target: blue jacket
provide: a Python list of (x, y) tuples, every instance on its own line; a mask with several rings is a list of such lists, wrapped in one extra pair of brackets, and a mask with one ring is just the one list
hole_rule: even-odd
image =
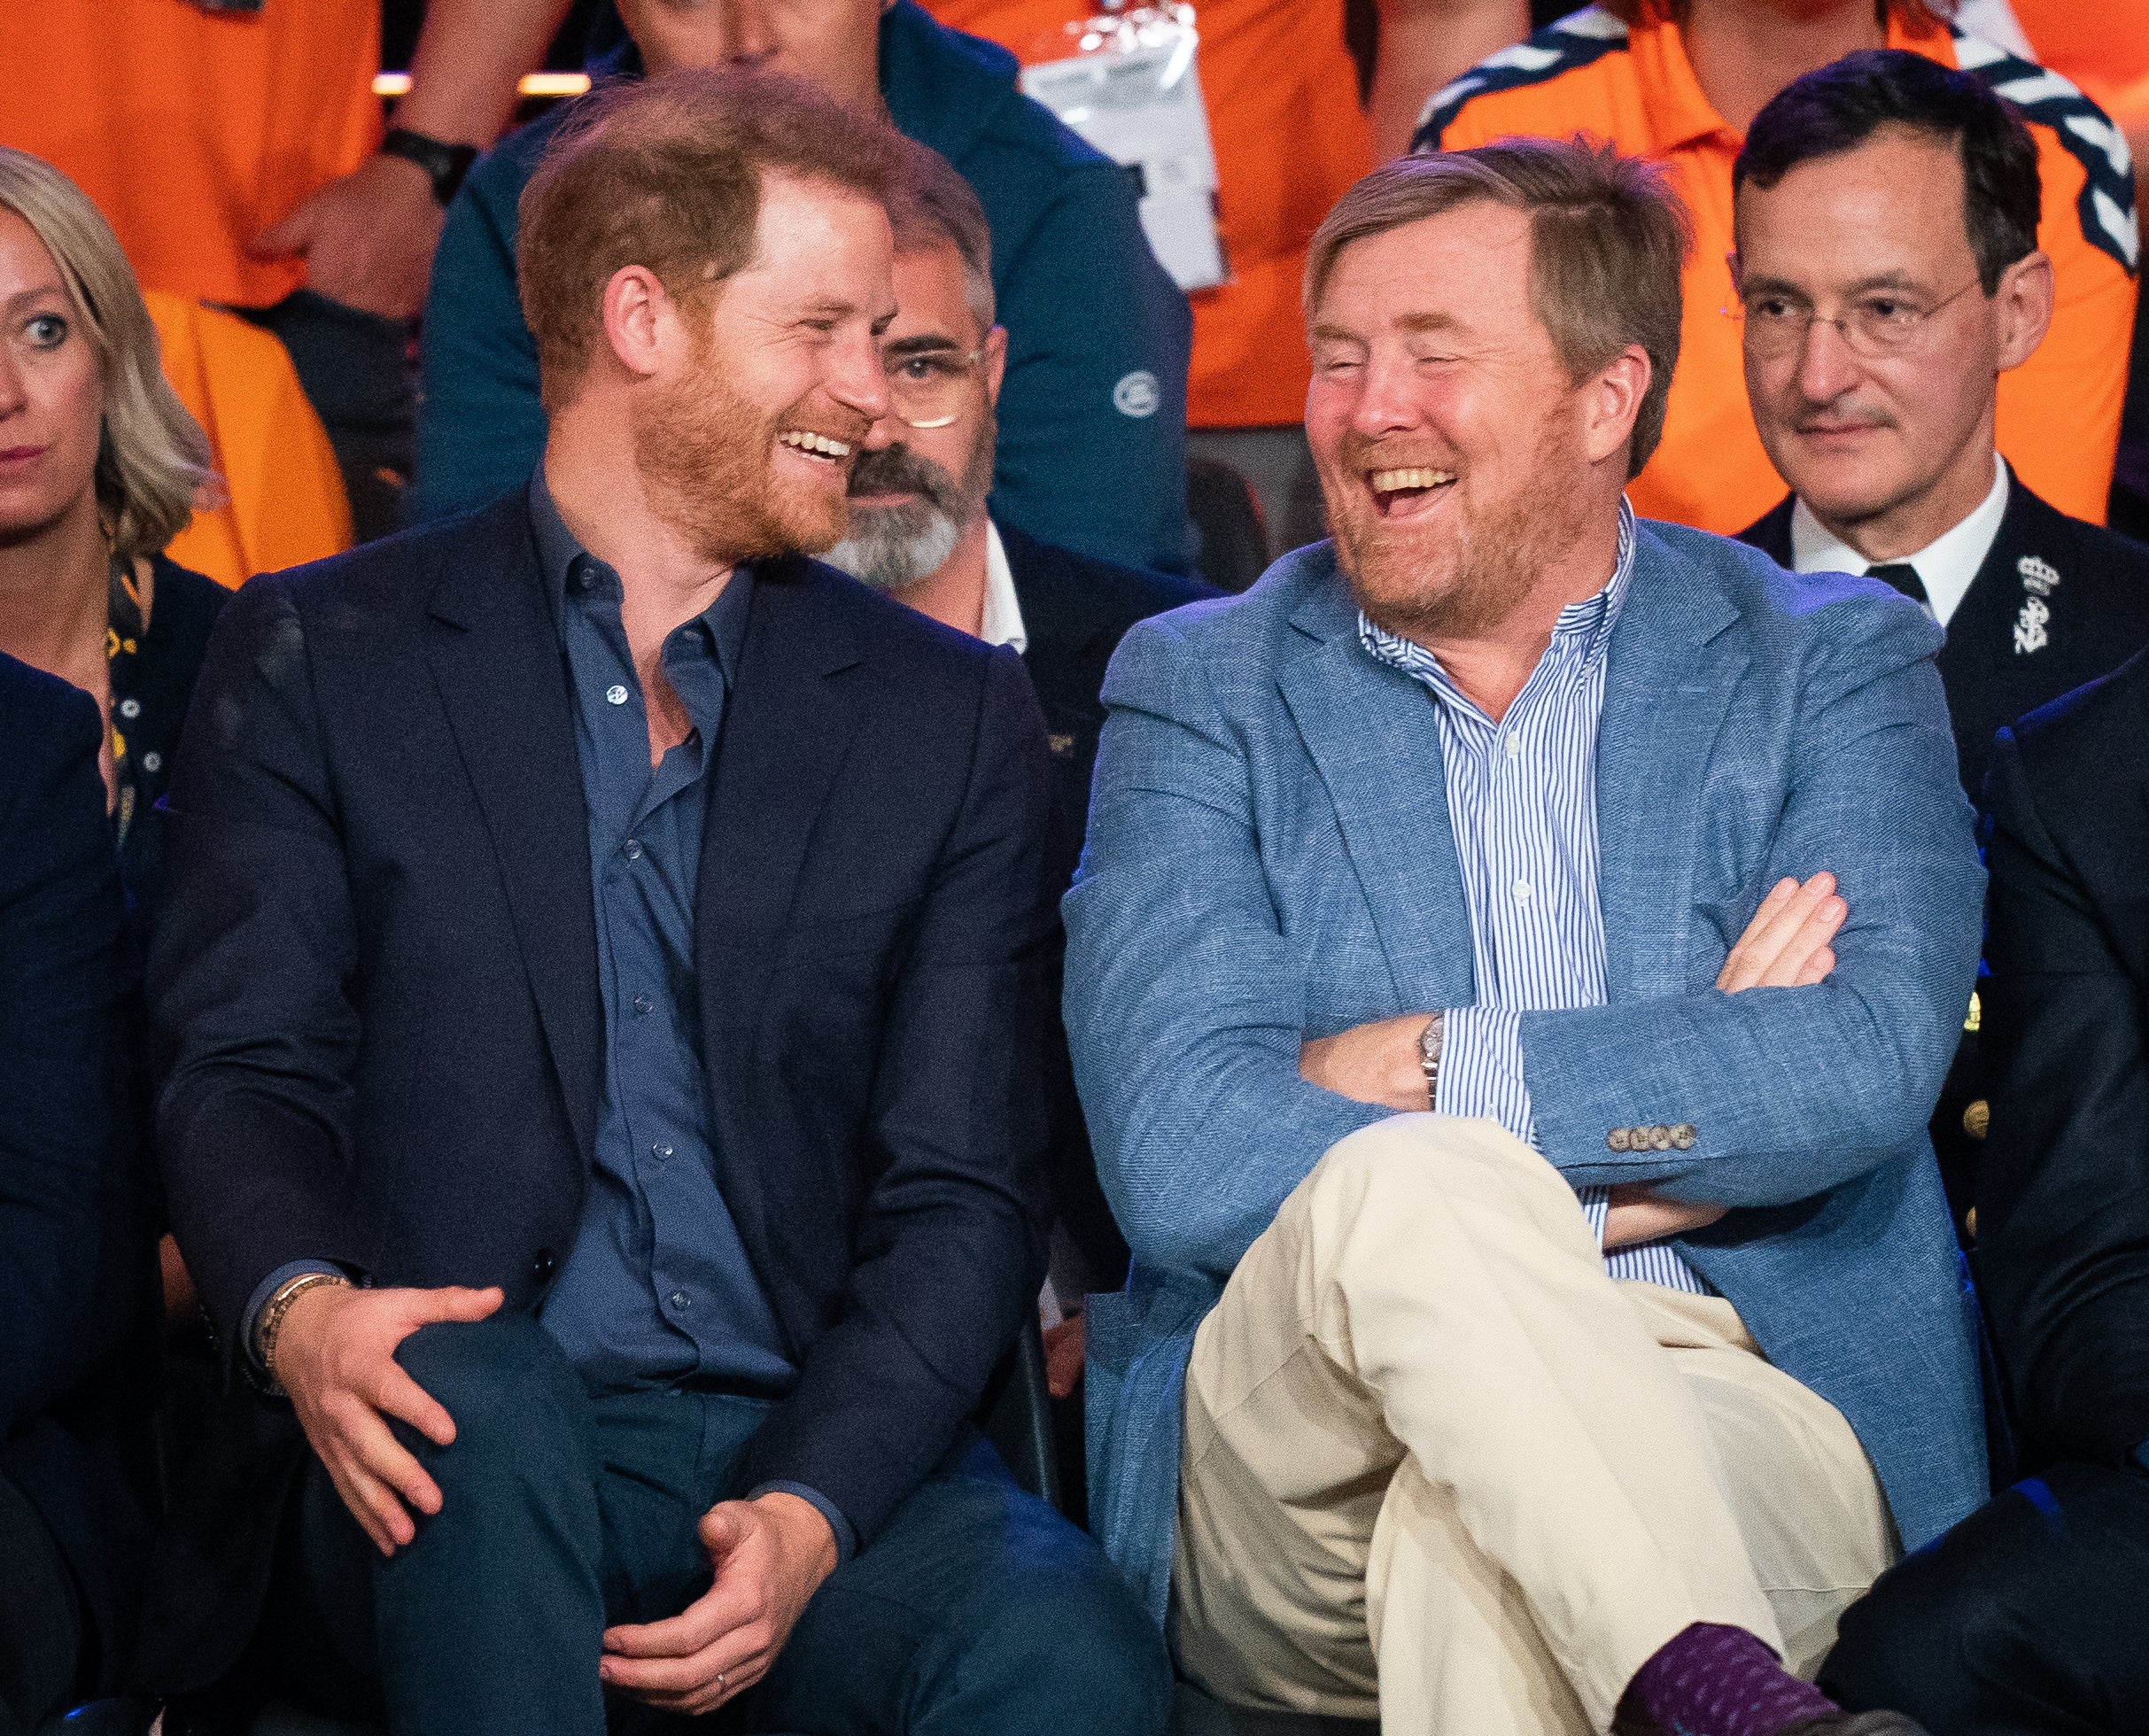
[[(167, 894), (148, 963), (160, 1140), (174, 1231), (235, 1372), (243, 1313), (265, 1275), (294, 1260), (334, 1262), (387, 1286), (500, 1285), (510, 1314), (541, 1308), (582, 1224), (603, 1095), (605, 1038), (590, 840), (566, 674), (522, 491), (475, 515), (251, 582), (224, 611), (190, 715), (167, 814)], [(697, 878), (692, 1023), (701, 1043), (716, 1177), (798, 1378), (759, 1428), (738, 1472), (743, 1485), (797, 1484), (825, 1494), (866, 1545), (953, 1446), (1036, 1298), (1045, 1259), (1043, 1073), (1053, 934), (1042, 863), (1052, 797), (1051, 760), (1031, 685), (1012, 651), (983, 647), (826, 568), (791, 557), (760, 564), (710, 784)], [(234, 1382), (210, 1416), (168, 1524), (142, 1680), (179, 1693), (215, 1679), (252, 1631), (304, 1445), (291, 1412)]]
[(160, 1318), (151, 1186), (137, 1098), (135, 984), (119, 858), (97, 765), (103, 732), (96, 704), (67, 683), (0, 654), (0, 1480), (14, 1484), (45, 1522), (81, 1594), (89, 1648), (102, 1660), (93, 1688), (108, 1692), (130, 1648), (132, 1619), (154, 1511), (154, 1493), (140, 1447), (155, 1399)]
[[(1922, 614), (1870, 580), (1797, 577), (1729, 540), (1653, 523), (1641, 528), (1633, 585), (1611, 638), (1598, 756), (1608, 1006), (1522, 1014), (1523, 1062), (1542, 1150), (1575, 1185), (1637, 1182), (1735, 1208), (1680, 1249), (1736, 1306), (1769, 1358), (1843, 1413), (1875, 1464), (1906, 1548), (1932, 1538), (1983, 1499), (1985, 1468), (1973, 1317), (1925, 1125), (1954, 1048), (1978, 955), (1982, 879), (1933, 658), (1942, 636)], [(1066, 1023), (1103, 1184), (1134, 1254), (1127, 1291), (1092, 1302), (1088, 1330), (1092, 1529), (1160, 1618), (1169, 1581), (1184, 1368), (1194, 1333), (1245, 1250), (1331, 1143), (1385, 1113), (1306, 1084), (1296, 1071), (1300, 1041), (1400, 1013), (1474, 1003), (1471, 926), (1447, 810), (1438, 717), (1424, 690), (1362, 648), (1354, 607), (1324, 543), (1284, 557), (1243, 598), (1191, 606), (1134, 627), (1113, 660), (1084, 863), (1067, 901)], [(1818, 987), (1722, 995), (1712, 984), (1730, 947), (1775, 879), (1833, 870), (1850, 908), (1832, 977)], [(1613, 1154), (1610, 1129), (1685, 1121), (1700, 1130), (1693, 1150)]]
[[(912, 0), (899, 0), (881, 22), (881, 91), (896, 128), (948, 158), (976, 190), (989, 221), (998, 320), (1009, 331), (1008, 364), (1000, 402), (992, 515), (1043, 540), (1119, 563), (1185, 571), (1191, 558), (1184, 494), (1185, 382), (1192, 331), (1187, 301), (1154, 259), (1140, 225), (1132, 176), (1087, 145), (1015, 88), (1015, 59), (1003, 49), (941, 27)], [(542, 450), (545, 433), (535, 344), (523, 319), (514, 274), (518, 199), (545, 146), (572, 108), (563, 105), (508, 137), (471, 171), (449, 213), (434, 262), (423, 325), (413, 516), (428, 521), (468, 509), (526, 481)], [(614, 64), (638, 71), (631, 43)]]

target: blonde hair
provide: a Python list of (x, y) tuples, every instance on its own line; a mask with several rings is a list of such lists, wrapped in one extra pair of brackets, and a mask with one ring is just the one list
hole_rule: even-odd
[(94, 478), (99, 513), (118, 557), (128, 559), (159, 553), (188, 524), (198, 500), (219, 491), (208, 437), (179, 399), (162, 372), (159, 340), (132, 268), (105, 216), (72, 181), (43, 159), (19, 150), (0, 146), (0, 205), (29, 224), (50, 255), (98, 360), (105, 399)]
[(1650, 360), (1650, 378), (1634, 420), (1629, 451), (1629, 477), (1640, 473), (1660, 440), (1681, 338), (1683, 262), (1691, 244), (1689, 215), (1663, 170), (1579, 135), (1572, 140), (1506, 136), (1476, 148), (1404, 157), (1377, 168), (1346, 191), (1309, 240), (1302, 294), (1307, 318), (1313, 321), (1338, 257), (1347, 246), (1476, 200), (1504, 205), (1527, 214), (1532, 223), (1530, 286), (1532, 307), (1577, 384), (1635, 345)]

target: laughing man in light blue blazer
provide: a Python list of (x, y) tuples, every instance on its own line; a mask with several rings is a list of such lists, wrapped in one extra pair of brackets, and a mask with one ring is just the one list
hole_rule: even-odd
[[(1926, 1129), (1974, 980), (1983, 882), (1932, 656), (1942, 636), (1917, 608), (1866, 579), (1795, 576), (1733, 541), (1620, 515), (1631, 571), (1605, 649), (1594, 768), (1603, 1004), (1522, 1011), (1513, 1027), (1540, 1161), (1576, 1190), (1618, 1185), (1729, 1210), (1662, 1244), (1735, 1309), (1767, 1360), (1841, 1413), (1870, 1461), (1900, 1548), (1916, 1548), (1980, 1503), (1986, 1480), (1973, 1314)], [(1189, 1353), (1237, 1267), (1335, 1146), (1395, 1112), (1302, 1077), (1302, 1045), (1385, 1019), (1478, 1004), (1480, 966), (1450, 800), (1439, 702), (1411, 672), (1375, 654), (1352, 577), (1327, 542), (1284, 556), (1244, 597), (1191, 606), (1136, 627), (1113, 660), (1084, 863), (1067, 900), (1067, 1027), (1105, 1188), (1134, 1254), (1126, 1290), (1090, 1301), (1088, 1386), (1091, 1527), (1161, 1621), (1171, 1594)], [(1410, 406), (1430, 363), (1405, 334), (1315, 326), (1310, 434), (1325, 391), (1353, 395), (1359, 446), (1471, 451)], [(1827, 871), (1849, 904), (1824, 981), (1728, 994), (1715, 985), (1771, 887)], [(1633, 345), (1591, 391), (1629, 418), (1649, 368)], [(1339, 275), (1394, 237), (1333, 240), (1314, 256)], [(1474, 252), (1426, 263), (1411, 287), (1470, 273), (1490, 244), (1464, 235)], [(1254, 1696), (1303, 1709), (1338, 1709), (1315, 1683)], [(1337, 495), (1351, 480), (1324, 461), (1331, 520), (1371, 510)], [(1384, 366), (1395, 376), (1387, 427), (1364, 403)], [(1602, 499), (1605, 552), (1620, 479), (1647, 456), (1639, 441)], [(1435, 361), (1468, 372), (1469, 331)], [(1470, 203), (1398, 235), (1465, 222)], [(1405, 487), (1381, 509), (1417, 510)], [(1479, 204), (1525, 205), (1495, 188)]]

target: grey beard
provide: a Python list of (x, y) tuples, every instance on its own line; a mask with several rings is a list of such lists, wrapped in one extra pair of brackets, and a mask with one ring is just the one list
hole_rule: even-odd
[(934, 574), (947, 562), (960, 538), (962, 527), (937, 506), (921, 500), (901, 507), (872, 509), (850, 508), (848, 531), (842, 541), (818, 557), (879, 591), (895, 593), (907, 590)]

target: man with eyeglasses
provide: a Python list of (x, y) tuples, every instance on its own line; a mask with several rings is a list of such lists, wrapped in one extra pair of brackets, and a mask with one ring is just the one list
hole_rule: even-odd
[(2052, 316), (2054, 271), (2037, 240), (2041, 193), (2036, 146), (2021, 118), (1983, 82), (1903, 50), (1850, 55), (1789, 85), (1757, 116), (1735, 167), (1734, 267), (1749, 398), (1764, 447), (1793, 492), (1741, 536), (1796, 570), (1870, 573), (1918, 600), (1949, 634), (1939, 657), (1966, 791), (1976, 797), (1997, 728), (2117, 665), (2149, 639), (2149, 555), (2130, 541), (2058, 512), (2029, 491), (1994, 447), (1998, 380), (2037, 352)]
[[(1996, 730), (2119, 664), (2149, 639), (2149, 550), (2054, 508), (2031, 492), (1994, 446), (1999, 378), (2037, 353), (2052, 315), (2054, 269), (2037, 244), (2041, 192), (2037, 146), (2021, 119), (1982, 81), (1904, 50), (1851, 54), (1790, 84), (1757, 115), (1734, 169), (1735, 302), (1726, 313), (1742, 321), (1747, 389), (1762, 445), (1793, 492), (1742, 536), (1789, 568), (1870, 574), (1920, 601), (1948, 635), (1938, 655), (1965, 790), (1977, 799)], [(1968, 1029), (1932, 1129), (1960, 1224), (1987, 1112)]]
[[(1185, 394), (1191, 320), (1186, 299), (1155, 259), (1140, 223), (1137, 180), (1019, 90), (1015, 58), (998, 46), (942, 26), (913, 0), (601, 0), (592, 11), (588, 66), (600, 84), (681, 68), (727, 66), (791, 76), (947, 155), (991, 211), (997, 245), (989, 267), (999, 299), (1016, 314), (995, 492), (997, 511), (1034, 532), (1105, 559), (1179, 567), (1191, 559), (1184, 475)], [(526, 477), (546, 437), (535, 344), (516, 305), (518, 200), (548, 140), (573, 123), (578, 103), (563, 105), (508, 137), (474, 167), (445, 221), (423, 322), (413, 517), (430, 523), (468, 510)]]
[[(987, 215), (969, 184), (937, 151), (911, 143), (904, 187), (895, 206), (896, 317), (882, 338), (890, 410), (869, 432), (850, 479), (850, 531), (824, 559), (942, 623), (1020, 655), (1043, 710), (1056, 777), (1046, 873), (1058, 891), (1070, 884), (1083, 841), (1092, 770), (1106, 710), (1099, 694), (1111, 655), (1133, 623), (1216, 593), (1199, 582), (1098, 561), (1028, 536), (988, 512), (1008, 332), (997, 322)], [(1056, 1030), (1049, 1064), (1050, 1162), (1055, 1205), (1051, 1310), (1067, 1317), (1047, 1329), (1048, 1357), (1054, 1395), (1071, 1395), (1082, 1362), (1082, 1296), (1117, 1288), (1126, 1274), (1127, 1248), (1099, 1189), (1061, 1032)], [(1079, 1429), (1064, 1430), (1063, 1457), (1078, 1461)]]

